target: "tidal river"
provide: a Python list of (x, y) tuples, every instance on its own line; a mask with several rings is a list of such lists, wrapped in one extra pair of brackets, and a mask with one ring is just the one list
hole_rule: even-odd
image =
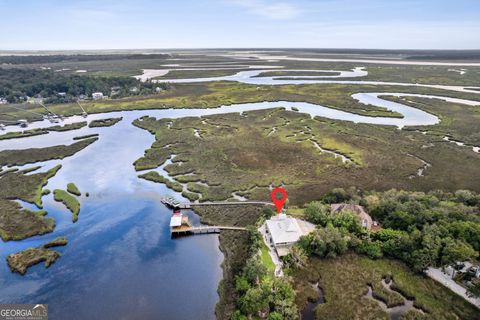
[[(169, 193), (181, 199), (180, 195), (169, 190), (163, 185), (139, 179), (132, 165), (154, 141), (153, 135), (132, 125), (133, 120), (145, 115), (160, 118), (175, 118), (283, 107), (287, 108), (296, 107), (302, 112), (329, 118), (401, 127), (405, 125), (432, 125), (439, 121), (437, 117), (417, 109), (381, 100), (377, 94), (367, 94), (354, 97), (363, 102), (383, 104), (388, 108), (404, 114), (404, 119), (367, 117), (306, 103), (282, 102), (264, 102), (227, 106), (211, 109), (177, 109), (116, 112), (90, 115), (87, 120), (123, 116), (123, 121), (110, 128), (86, 128), (18, 139), (0, 141), (0, 150), (35, 148), (72, 143), (74, 137), (99, 132), (99, 140), (75, 155), (60, 161), (55, 160), (42, 163), (41, 172), (61, 162), (63, 167), (45, 188), (52, 190), (58, 188), (65, 189), (68, 182), (74, 182), (83, 193), (90, 192), (90, 197), (81, 197), (81, 210), (78, 222), (72, 225), (70, 212), (49, 195), (44, 197), (44, 207), (58, 224), (53, 233), (20, 241), (0, 242), (0, 303), (49, 303), (50, 319), (213, 319), (215, 305), (218, 300), (217, 287), (222, 275), (221, 265), (223, 257), (218, 247), (218, 236), (206, 235), (171, 240), (169, 230), (170, 211), (160, 203), (159, 198)], [(57, 249), (64, 255), (47, 270), (42, 264), (30, 268), (25, 276), (11, 273), (5, 261), (7, 255), (31, 247), (39, 246), (59, 236), (66, 236), (70, 242), (66, 247)], [(30, 129), (51, 126), (47, 120), (30, 124)], [(82, 117), (70, 117), (64, 123), (82, 121)], [(16, 127), (7, 127), (7, 132), (21, 130)], [(198, 223), (198, 217), (190, 212), (191, 219)], [(39, 164), (29, 164), (26, 169)]]

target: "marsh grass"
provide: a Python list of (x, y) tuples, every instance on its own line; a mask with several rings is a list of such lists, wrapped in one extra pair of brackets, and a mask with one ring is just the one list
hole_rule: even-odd
[(72, 222), (76, 223), (78, 219), (78, 215), (80, 211), (80, 204), (78, 200), (67, 192), (63, 190), (59, 189), (55, 189), (53, 193), (54, 193), (54, 200), (58, 202), (61, 202), (71, 211), (72, 215)]
[[(384, 276), (392, 276), (395, 286), (395, 290), (401, 291), (407, 297), (415, 299), (415, 305), (428, 313), (426, 318), (439, 320), (448, 319), (477, 319), (478, 310), (460, 297), (441, 285), (430, 279), (413, 273), (403, 264), (396, 261), (385, 259), (374, 260), (353, 254), (348, 254), (334, 259), (322, 259), (312, 258), (307, 267), (293, 272), (294, 281), (297, 294), (296, 300), (299, 308), (303, 308), (308, 298), (308, 292), (304, 293), (301, 289), (310, 283), (319, 282), (319, 286), (323, 289), (326, 302), (316, 307), (316, 319), (388, 319), (387, 315), (380, 307), (377, 302), (367, 298), (368, 285), (372, 284), (376, 296), (391, 305), (396, 305), (400, 301), (395, 293), (386, 293), (381, 286), (381, 281)], [(413, 320), (417, 313), (412, 312), (408, 317)]]

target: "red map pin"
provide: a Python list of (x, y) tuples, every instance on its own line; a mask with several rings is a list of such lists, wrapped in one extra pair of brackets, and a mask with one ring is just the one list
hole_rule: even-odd
[[(282, 188), (278, 187), (274, 189), (273, 189), (271, 193), (271, 197), (273, 202), (274, 203), (277, 210), (277, 213), (280, 213), (284, 204), (287, 199), (288, 196), (286, 190)], [(283, 198), (279, 199), (276, 196), (277, 193), (281, 193)]]

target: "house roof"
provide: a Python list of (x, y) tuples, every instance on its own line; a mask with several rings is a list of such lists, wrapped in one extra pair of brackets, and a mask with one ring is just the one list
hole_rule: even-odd
[(266, 221), (267, 227), (271, 235), (272, 240), (276, 246), (278, 243), (292, 243), (297, 241), (304, 234), (298, 223), (296, 219), (289, 217), (284, 214), (279, 215), (275, 216), (270, 219)]
[(176, 214), (172, 216), (170, 222), (170, 227), (178, 227), (182, 225), (182, 214)]

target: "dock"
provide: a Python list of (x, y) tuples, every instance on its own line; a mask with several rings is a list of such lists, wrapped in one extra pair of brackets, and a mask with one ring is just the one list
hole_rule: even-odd
[(262, 205), (264, 206), (273, 204), (271, 202), (259, 201), (233, 201), (211, 202), (201, 202), (197, 203), (187, 202), (180, 202), (176, 200), (172, 197), (165, 197), (161, 198), (161, 202), (171, 208), (176, 209), (190, 209), (196, 206), (209, 206), (216, 205), (214, 206), (243, 205)]
[(183, 226), (181, 227), (173, 228), (171, 229), (171, 233), (173, 237), (176, 237), (184, 235), (205, 234), (220, 233), (221, 230), (227, 230), (246, 231), (246, 228), (242, 227), (222, 226)]

